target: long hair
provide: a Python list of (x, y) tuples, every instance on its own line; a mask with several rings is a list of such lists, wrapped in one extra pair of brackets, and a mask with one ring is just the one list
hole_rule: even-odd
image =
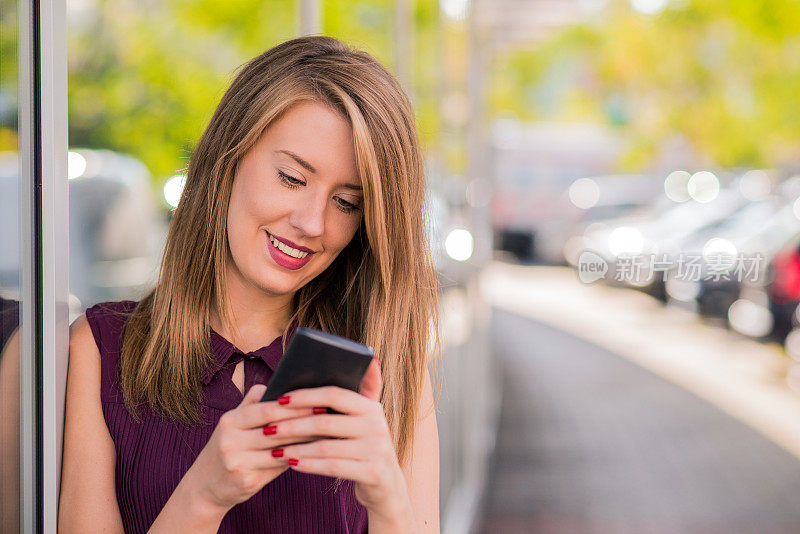
[(126, 325), (120, 357), (120, 379), (125, 404), (136, 418), (138, 406), (146, 405), (158, 413), (189, 423), (200, 422), (201, 372), (210, 359), (209, 320), (212, 305), (227, 329), (232, 323), (226, 292), (228, 245), (226, 220), (232, 187), (238, 164), (264, 131), (293, 105), (308, 100), (324, 103), (340, 113), (352, 127), (356, 163), (364, 194), (364, 216), (354, 237), (325, 271), (294, 293), (292, 316), (283, 333), (283, 349), (292, 320), (371, 345), (379, 359), (384, 383), (381, 399), (399, 462), (404, 465), (409, 456), (420, 409), (420, 396), (429, 356), (436, 354), (441, 367), (436, 278), (424, 225), (425, 179), (423, 161), (410, 101), (395, 78), (374, 57), (327, 36), (308, 36), (287, 41), (272, 48), (245, 64), (227, 90), (191, 156), (182, 196), (171, 220), (157, 283), (140, 301)]

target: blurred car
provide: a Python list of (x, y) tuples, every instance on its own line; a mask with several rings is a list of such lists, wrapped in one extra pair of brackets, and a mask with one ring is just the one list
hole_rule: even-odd
[[(167, 221), (152, 188), (151, 175), (145, 166), (134, 158), (107, 150), (76, 149), (70, 151), (68, 160), (69, 174), (69, 232), (70, 312), (72, 319), (87, 306), (100, 301), (135, 297), (155, 281), (166, 234)], [(4, 204), (1, 212), (10, 213), (9, 207), (17, 204), (17, 175), (16, 154), (5, 154), (0, 160), (0, 199)], [(16, 238), (0, 240), (0, 282), (6, 287), (18, 287), (19, 257), (19, 243)], [(16, 227), (16, 212), (2, 226), (3, 230)]]
[(462, 176), (446, 174), (432, 174), (428, 180), (425, 210), (425, 225), (441, 289), (466, 284), (479, 272), (492, 253), (491, 230), (485, 215), (486, 204), (475, 203), (475, 191), (490, 195), (480, 187), (489, 187), (488, 181), (474, 180), (468, 183)]
[(69, 183), (70, 199), (70, 291), (83, 303), (127, 298), (155, 283), (167, 229), (166, 212), (160, 209), (160, 199), (153, 191), (150, 172), (141, 162), (132, 157), (105, 150), (75, 150), (71, 152), (70, 166), (84, 167), (83, 173), (72, 172)]
[(539, 254), (539, 239), (542, 228), (574, 207), (563, 193), (577, 177), (608, 174), (614, 166), (623, 144), (621, 136), (611, 128), (591, 123), (542, 122), (527, 124), (511, 120), (500, 119), (493, 122), (491, 131), (493, 192), (489, 213), (496, 249), (508, 251), (521, 260), (535, 260)]
[(605, 176), (581, 178), (575, 181), (561, 194), (570, 201), (564, 203), (564, 207), (558, 215), (543, 223), (537, 235), (537, 259), (547, 264), (562, 265), (569, 263), (566, 257), (574, 247), (574, 238), (583, 234), (586, 228), (593, 223), (615, 219), (637, 210), (651, 205), (663, 191), (663, 181), (655, 176), (637, 175), (610, 175)]
[[(680, 252), (680, 243), (698, 230), (721, 221), (745, 206), (748, 201), (735, 188), (720, 189), (714, 199), (707, 202), (688, 200), (684, 202), (653, 210), (642, 219), (629, 218), (616, 221), (612, 224), (590, 229), (584, 237), (584, 248), (593, 251), (605, 260), (609, 267), (606, 277), (607, 281), (639, 289), (661, 300), (666, 301), (664, 273), (675, 263)], [(644, 261), (652, 257), (659, 265), (652, 267)]]
[(678, 300), (694, 300), (701, 315), (728, 320), (730, 307), (741, 298), (743, 288), (763, 285), (767, 263), (779, 249), (800, 232), (800, 222), (794, 212), (794, 201), (773, 196), (767, 199), (749, 204), (729, 218), (699, 231), (689, 238), (682, 248), (683, 255), (702, 258), (697, 279), (688, 281), (674, 279), (675, 271), (669, 271), (666, 284), (667, 294)]
[(781, 248), (777, 251), (767, 264), (764, 288), (767, 299), (766, 306), (770, 314), (771, 324), (770, 332), (764, 333), (782, 342), (792, 330), (798, 326), (797, 310), (800, 303), (800, 233), (798, 233)]

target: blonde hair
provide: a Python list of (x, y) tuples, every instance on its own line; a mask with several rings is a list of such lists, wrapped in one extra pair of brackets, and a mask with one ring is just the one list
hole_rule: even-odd
[(263, 132), (294, 104), (310, 100), (327, 104), (348, 120), (352, 128), (356, 162), (364, 191), (364, 216), (353, 239), (325, 271), (294, 293), (292, 317), (283, 333), (284, 349), (291, 320), (372, 345), (379, 360), (383, 378), (382, 403), (400, 465), (409, 460), (429, 354), (438, 354), (441, 369), (436, 278), (424, 226), (423, 209), (426, 188), (422, 156), (410, 101), (395, 78), (372, 56), (326, 36), (308, 36), (288, 41), (271, 48), (246, 64), (226, 91), (190, 159), (184, 192), (171, 220), (156, 287), (141, 299), (126, 325), (120, 357), (120, 377), (124, 400), (133, 415), (143, 403), (161, 414), (187, 422), (200, 422), (201, 371), (209, 360), (209, 313), (214, 304), (224, 326), (231, 326), (228, 298), (224, 291), (228, 267), (227, 212), (237, 166)]

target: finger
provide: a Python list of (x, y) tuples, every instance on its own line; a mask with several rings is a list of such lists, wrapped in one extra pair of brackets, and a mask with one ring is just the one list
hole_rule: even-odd
[(241, 443), (244, 450), (263, 450), (295, 444), (306, 443), (318, 439), (323, 439), (327, 437), (321, 435), (305, 436), (282, 436), (274, 434), (266, 434), (262, 428), (254, 428), (256, 429), (247, 430), (242, 433)]
[(361, 382), (359, 392), (363, 395), (372, 400), (379, 401), (382, 388), (382, 377), (380, 369), (380, 365), (377, 357), (374, 356)]
[(355, 417), (346, 415), (324, 414), (318, 414), (310, 416), (292, 419), (276, 423), (276, 436), (282, 436), (307, 439), (311, 436), (317, 436), (351, 438), (364, 437), (367, 433), (364, 418)]
[(254, 384), (248, 391), (241, 402), (240, 402), (239, 406), (244, 406), (251, 405), (257, 402), (262, 398), (264, 393), (266, 390), (266, 385), (260, 384)]
[(238, 466), (244, 469), (252, 469), (254, 470), (279, 468), (287, 465), (286, 461), (282, 458), (273, 456), (270, 450), (254, 450), (241, 452), (237, 462)]
[[(372, 474), (373, 468), (370, 462), (339, 458), (294, 458), (287, 456), (283, 456), (292, 470), (308, 473), (323, 475), (331, 477), (339, 477), (366, 484), (374, 484), (377, 482), (376, 477)], [(294, 460), (294, 466), (292, 460)]]
[(324, 386), (312, 388), (300, 389), (287, 393), (290, 400), (288, 406), (301, 407), (330, 407), (344, 414), (351, 414), (358, 415), (368, 413), (374, 409), (375, 401), (348, 389), (335, 386)]
[(268, 402), (258, 402), (245, 406), (236, 409), (236, 423), (238, 427), (243, 429), (256, 428), (260, 428), (274, 422), (297, 417), (303, 417), (313, 414), (313, 408), (305, 407), (292, 407), (284, 405), (280, 405), (277, 401), (270, 401)]
[(371, 451), (367, 449), (366, 440), (354, 439), (319, 439), (302, 444), (291, 444), (283, 447), (284, 453), (284, 459), (289, 458), (340, 458), (357, 460), (361, 460), (367, 458)]

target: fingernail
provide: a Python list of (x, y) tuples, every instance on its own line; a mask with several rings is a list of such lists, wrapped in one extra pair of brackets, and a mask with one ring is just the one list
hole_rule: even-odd
[(280, 396), (278, 400), (279, 404), (284, 405), (289, 403), (290, 401), (290, 396)]
[(315, 414), (323, 414), (327, 413), (327, 408), (325, 407), (313, 407), (312, 411), (314, 415)]
[(299, 462), (298, 459), (291, 458), (288, 460), (288, 464), (292, 466), (297, 466)]
[(276, 434), (277, 430), (277, 429), (276, 425), (269, 425), (265, 427), (263, 427), (263, 434), (266, 435), (271, 435)]
[(277, 458), (283, 456), (284, 450), (281, 448), (277, 449), (273, 449), (271, 452), (272, 456)]

